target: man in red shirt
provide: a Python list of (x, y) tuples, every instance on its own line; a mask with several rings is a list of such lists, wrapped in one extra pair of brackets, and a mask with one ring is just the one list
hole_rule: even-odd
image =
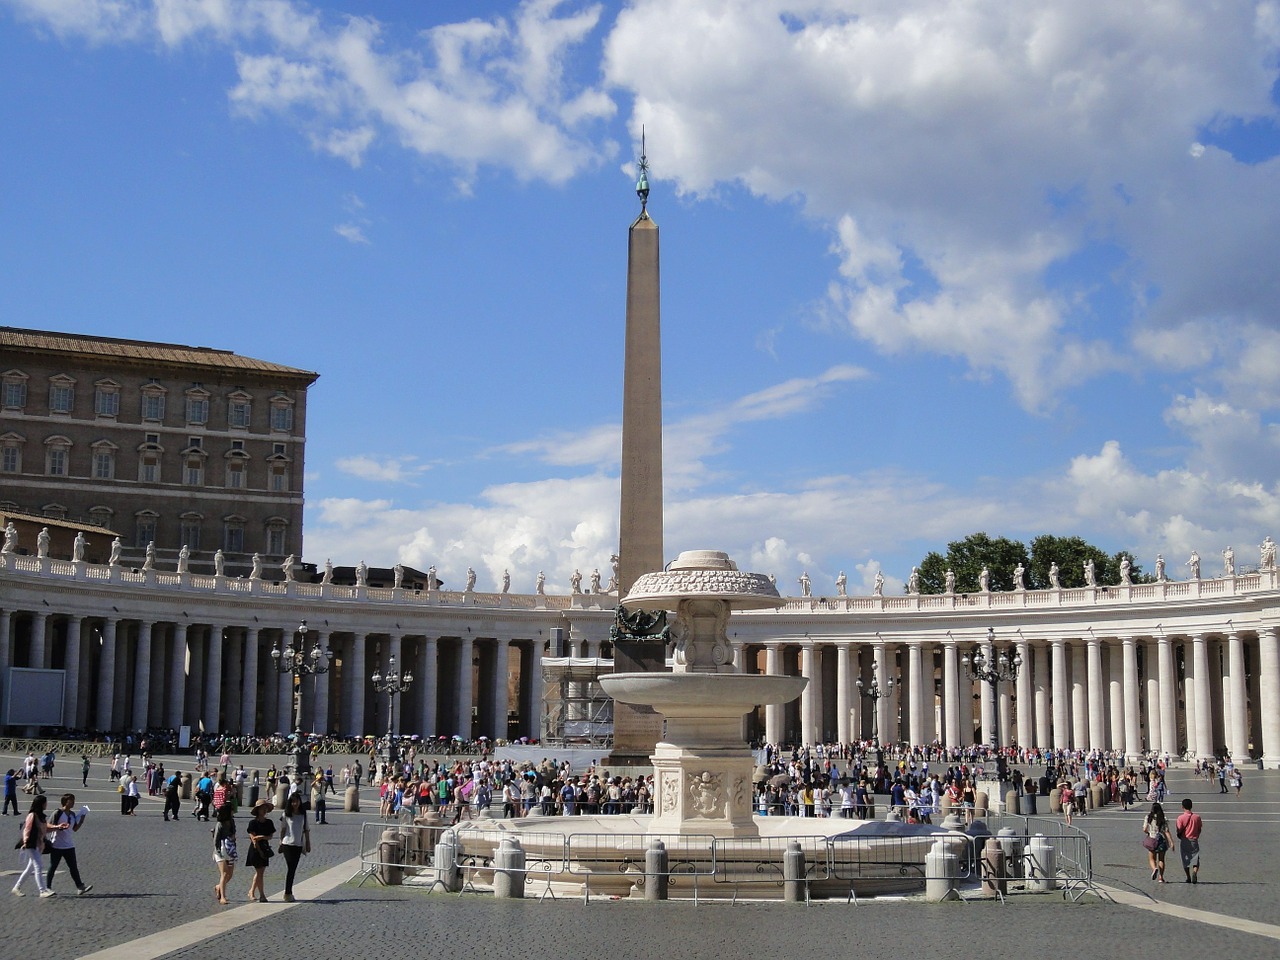
[(1182, 802), (1183, 811), (1178, 817), (1175, 825), (1180, 847), (1180, 854), (1187, 882), (1194, 884), (1198, 883), (1198, 873), (1200, 865), (1200, 849), (1199, 840), (1201, 835), (1203, 822), (1201, 817), (1192, 811), (1193, 804), (1191, 798), (1184, 798)]

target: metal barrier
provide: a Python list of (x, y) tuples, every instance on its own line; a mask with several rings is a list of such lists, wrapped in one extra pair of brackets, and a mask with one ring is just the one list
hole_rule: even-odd
[(1012, 829), (1022, 845), (1024, 863), (1022, 868), (1024, 876), (1030, 876), (1038, 870), (1043, 870), (1044, 865), (1032, 861), (1031, 838), (1042, 835), (1055, 848), (1054, 876), (1065, 897), (1077, 903), (1085, 894), (1091, 893), (1102, 899), (1109, 899), (1093, 880), (1091, 838), (1082, 830), (1059, 819), (992, 813), (987, 818), (988, 827), (994, 832), (1007, 828)]
[(646, 872), (646, 854), (649, 843), (654, 839), (663, 841), (668, 857), (668, 871), (665, 882), (673, 886), (683, 877), (692, 880), (695, 905), (698, 901), (700, 878), (714, 875), (716, 860), (716, 839), (709, 835), (645, 834), (571, 834), (566, 845), (566, 869), (569, 874), (582, 878), (585, 903), (589, 903), (592, 878), (612, 881), (622, 876), (641, 888), (652, 879)]
[(468, 828), (464, 831), (455, 831), (457, 844), (454, 864), (463, 880), (460, 893), (472, 892), (480, 893), (474, 882), (480, 874), (494, 872), (497, 852), (501, 841), (506, 838), (513, 838), (520, 842), (525, 855), (525, 865), (522, 871), (524, 885), (541, 883), (545, 885), (538, 899), (542, 900), (549, 896), (557, 900), (551, 884), (567, 873), (567, 841), (564, 834), (554, 832), (510, 831)]
[(406, 872), (415, 875), (434, 868), (434, 849), (446, 827), (442, 825), (405, 824), (375, 821), (362, 823), (360, 837), (360, 869), (352, 879), (359, 877), (361, 886), (369, 878), (385, 885), (397, 884)]
[(719, 838), (714, 841), (714, 883), (734, 886), (732, 901), (736, 903), (741, 885), (768, 884), (781, 888), (787, 879), (784, 872), (784, 856), (792, 843), (798, 843), (804, 855), (805, 873), (803, 879), (806, 903), (810, 900), (811, 883), (831, 880), (831, 860), (829, 843), (825, 837), (800, 836), (790, 837)]
[(855, 833), (833, 838), (828, 841), (831, 878), (848, 884), (847, 902), (857, 902), (855, 884), (860, 884), (865, 888), (889, 888), (907, 882), (923, 884), (925, 880), (925, 858), (935, 842), (943, 839), (957, 856), (961, 881), (972, 876), (974, 859), (972, 838), (960, 833), (952, 832), (911, 836), (859, 835)]

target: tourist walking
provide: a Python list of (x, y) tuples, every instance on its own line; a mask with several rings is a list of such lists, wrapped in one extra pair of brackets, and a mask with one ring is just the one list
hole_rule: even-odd
[(254, 870), (249, 890), (249, 899), (268, 903), (264, 890), (264, 872), (272, 857), (271, 842), (275, 832), (275, 826), (268, 817), (274, 808), (272, 802), (261, 798), (251, 809), (252, 817), (245, 828), (249, 839), (249, 847), (246, 857), (246, 866)]
[(8, 815), (11, 805), (13, 814), (18, 817), (19, 813), (17, 798), (17, 775), (14, 768), (9, 768), (6, 773), (4, 780), (4, 794), (3, 815)]
[(1154, 802), (1143, 824), (1143, 845), (1148, 854), (1149, 865), (1152, 871), (1151, 879), (1164, 884), (1164, 877), (1166, 854), (1173, 840), (1162, 806), (1159, 802)]
[(215, 896), (220, 905), (229, 903), (227, 896), (227, 886), (232, 878), (236, 861), (238, 857), (233, 805), (225, 802), (215, 808), (216, 825), (212, 831), (214, 843), (213, 858), (217, 868), (219, 880), (215, 887)]
[(1188, 883), (1197, 884), (1200, 865), (1200, 846), (1199, 842), (1203, 827), (1202, 817), (1193, 812), (1193, 801), (1189, 798), (1184, 798), (1181, 803), (1183, 810), (1176, 822), (1176, 835), (1179, 841), (1180, 855)]
[(310, 852), (309, 830), (306, 813), (301, 793), (294, 793), (288, 797), (280, 823), (281, 838), (280, 843), (280, 851), (283, 855), (286, 863), (286, 874), (283, 898), (285, 902), (294, 902), (292, 888), (298, 865), (303, 855)]
[(1238, 767), (1231, 772), (1231, 784), (1235, 791), (1237, 798), (1240, 796), (1242, 787), (1243, 779), (1242, 773)]
[(164, 796), (165, 800), (164, 813), (164, 821), (169, 822), (171, 813), (175, 823), (180, 819), (180, 798), (181, 774), (176, 768), (164, 783)]
[(82, 786), (87, 787), (87, 781), (89, 776), (91, 764), (90, 760), (87, 754), (82, 754)]
[(59, 809), (49, 819), (54, 826), (63, 825), (53, 833), (50, 852), (50, 863), (45, 884), (51, 889), (55, 872), (60, 863), (65, 861), (73, 882), (77, 889), (79, 895), (84, 895), (92, 888), (92, 884), (86, 884), (82, 881), (78, 868), (74, 835), (83, 825), (89, 811), (86, 807), (80, 811), (75, 810), (76, 797), (69, 793), (61, 796)]
[(21, 896), (25, 895), (21, 887), (23, 880), (30, 874), (33, 878), (40, 897), (45, 898), (54, 896), (54, 892), (48, 888), (44, 873), (42, 855), (46, 835), (51, 831), (66, 829), (66, 823), (55, 827), (48, 824), (46, 816), (47, 798), (46, 794), (39, 794), (33, 799), (23, 827), (19, 844), (22, 869), (12, 890), (15, 895)]

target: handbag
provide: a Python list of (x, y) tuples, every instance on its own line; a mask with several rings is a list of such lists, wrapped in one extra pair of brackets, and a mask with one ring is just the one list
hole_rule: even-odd
[(1145, 836), (1142, 841), (1142, 844), (1147, 851), (1152, 852), (1157, 852), (1158, 848), (1158, 843), (1157, 839), (1149, 836)]

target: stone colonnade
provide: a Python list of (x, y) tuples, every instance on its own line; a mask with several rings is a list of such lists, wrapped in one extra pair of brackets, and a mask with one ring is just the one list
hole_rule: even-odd
[[(975, 647), (975, 641), (896, 639), (748, 642), (741, 658), (748, 672), (799, 674), (811, 679), (803, 697), (794, 703), (765, 709), (754, 733), (774, 743), (848, 742), (878, 735), (882, 742), (937, 743), (953, 747), (988, 741), (995, 730), (1002, 744), (1045, 748), (1209, 756), (1227, 749), (1234, 757), (1264, 756), (1268, 766), (1280, 764), (1280, 626), (1238, 630), (1227, 624), (1223, 629), (1149, 635), (1094, 635), (1047, 639), (1024, 637), (997, 643), (1001, 651), (1012, 649), (1022, 657), (1016, 681), (993, 684), (968, 680), (961, 658)], [(862, 694), (857, 679), (869, 690), (874, 676), (883, 694), (877, 701)]]
[(251, 623), (215, 623), (58, 613), (43, 606), (39, 609), (0, 609), (0, 676), (10, 667), (65, 669), (63, 726), (104, 731), (139, 731), (147, 728), (191, 726), (193, 730), (259, 735), (291, 731), (300, 694), (304, 729), (345, 735), (382, 734), (387, 730), (390, 697), (375, 691), (369, 677), (376, 671), (386, 673), (389, 655), (395, 654), (398, 669), (415, 677), (408, 690), (395, 697), (394, 732), (436, 736), (510, 738), (540, 736), (542, 638), (474, 637), (466, 627), (462, 636), (321, 629), (308, 631), (306, 647), (316, 643), (335, 654), (328, 673), (303, 677), (295, 691), (292, 673), (279, 673), (270, 651), (298, 642), (298, 633)]

